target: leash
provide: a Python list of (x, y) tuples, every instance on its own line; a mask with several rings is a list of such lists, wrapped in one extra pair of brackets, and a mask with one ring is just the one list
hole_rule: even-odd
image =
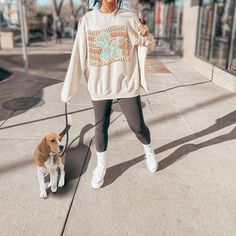
[[(66, 142), (65, 147), (61, 155), (62, 157), (64, 155), (67, 150), (68, 146), (69, 136), (69, 130), (67, 130), (66, 135)], [(67, 128), (69, 124), (68, 123), (68, 114), (67, 107), (67, 103), (65, 103), (65, 118), (66, 126)]]

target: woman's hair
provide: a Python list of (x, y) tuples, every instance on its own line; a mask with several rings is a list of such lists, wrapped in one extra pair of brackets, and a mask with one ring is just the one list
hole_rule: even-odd
[[(99, 9), (102, 5), (102, 0), (94, 0), (94, 2), (93, 6), (94, 6), (98, 3), (99, 3), (99, 7), (98, 5)], [(116, 0), (117, 8), (117, 10), (119, 10), (121, 6), (122, 2), (122, 0)]]

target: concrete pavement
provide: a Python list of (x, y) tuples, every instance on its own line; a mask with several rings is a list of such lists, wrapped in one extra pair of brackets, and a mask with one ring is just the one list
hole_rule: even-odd
[[(95, 190), (90, 187), (90, 182), (96, 163), (95, 151), (93, 107), (84, 81), (69, 107), (73, 120), (70, 138), (73, 142), (67, 156), (66, 173), (66, 186), (55, 194), (50, 193), (47, 200), (40, 199), (35, 167), (32, 160), (34, 148), (44, 133), (51, 130), (59, 131), (64, 127), (63, 106), (60, 100), (60, 92), (67, 62), (60, 63), (62, 70), (54, 78), (51, 67), (32, 68), (31, 72), (34, 83), (31, 87), (24, 83), (22, 87), (17, 86), (16, 94), (6, 91), (14, 85), (13, 81), (1, 82), (1, 113), (6, 115), (1, 116), (0, 139), (1, 156), (0, 161), (0, 210), (1, 235), (79, 235), (83, 236), (92, 235), (203, 235), (234, 235), (236, 231), (236, 193), (235, 150), (236, 94), (221, 88), (208, 80), (177, 57), (169, 56), (158, 58), (155, 53), (148, 60), (149, 76), (152, 88), (150, 93), (142, 92), (142, 104), (145, 121), (151, 131), (152, 145), (160, 161), (158, 172), (149, 173), (145, 164), (143, 147), (129, 128), (125, 118), (118, 104), (114, 100), (109, 131), (108, 158), (108, 167), (103, 188)], [(10, 112), (3, 107), (4, 102), (11, 98), (11, 93), (14, 98), (25, 96), (38, 96), (44, 100), (42, 104), (26, 111)], [(20, 76), (19, 71), (15, 67), (16, 75)], [(44, 80), (40, 81), (43, 72)]]

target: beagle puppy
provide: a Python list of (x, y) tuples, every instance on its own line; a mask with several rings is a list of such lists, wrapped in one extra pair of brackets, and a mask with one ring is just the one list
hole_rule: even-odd
[[(66, 133), (67, 133), (71, 126), (72, 122), (71, 116), (68, 116), (68, 126), (59, 134), (54, 132), (46, 133), (37, 146), (34, 152), (34, 162), (37, 168), (37, 175), (39, 184), (40, 192), (40, 198), (47, 198), (46, 185), (44, 179), (45, 176), (50, 175), (50, 182), (48, 187), (51, 187), (51, 192), (56, 192), (58, 187), (64, 186), (65, 176), (64, 166), (65, 164), (65, 154), (61, 155), (64, 150), (64, 146), (61, 142), (61, 140)], [(58, 167), (60, 170), (60, 177), (59, 182), (57, 185), (58, 173)]]

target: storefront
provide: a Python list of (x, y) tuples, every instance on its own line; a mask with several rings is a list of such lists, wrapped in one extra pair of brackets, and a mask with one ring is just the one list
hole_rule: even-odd
[(182, 54), (183, 52), (182, 47), (183, 39), (182, 30), (183, 10), (184, 4), (184, 0), (166, 0), (162, 1), (157, 1), (156, 6), (156, 16), (157, 32), (156, 37), (168, 43), (169, 48), (177, 54), (183, 55)]
[(235, 24), (235, 0), (202, 0), (202, 1), (199, 7), (198, 28), (196, 55), (197, 56), (223, 69), (236, 72), (236, 63)]
[(189, 63), (206, 76), (221, 86), (236, 92), (236, 15), (236, 0), (202, 0), (198, 1), (194, 0), (186, 0), (184, 6), (183, 34), (184, 40), (184, 60)]

